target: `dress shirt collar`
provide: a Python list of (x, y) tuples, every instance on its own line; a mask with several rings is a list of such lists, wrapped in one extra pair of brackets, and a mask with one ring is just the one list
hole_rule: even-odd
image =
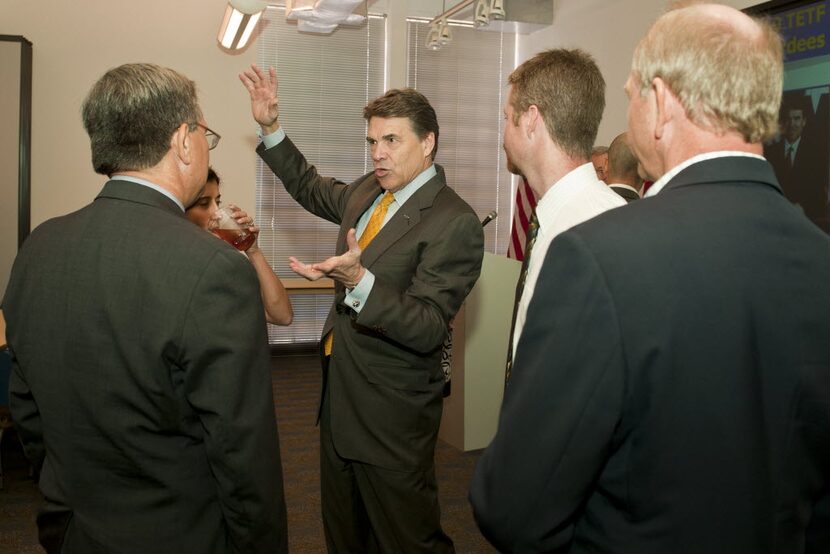
[(723, 157), (746, 157), (766, 160), (761, 156), (745, 152), (737, 151), (716, 151), (697, 155), (690, 158), (679, 164), (670, 170), (657, 180), (648, 190), (645, 197), (651, 197), (657, 194), (678, 174), (683, 170), (692, 165), (701, 162)]
[(432, 163), (430, 166), (419, 174), (409, 183), (393, 194), (395, 201), (398, 205), (402, 205), (416, 192), (425, 184), (437, 174), (436, 166)]
[(129, 181), (153, 189), (174, 201), (179, 208), (184, 212), (185, 208), (180, 200), (167, 190), (153, 183), (146, 180), (131, 176), (119, 175), (114, 175), (109, 180), (113, 180)]
[[(537, 203), (536, 210), (540, 228), (543, 232), (553, 221), (556, 208), (566, 202), (571, 197), (580, 193), (586, 183), (594, 181), (599, 184), (599, 180), (596, 175), (596, 171), (592, 163), (588, 162), (574, 169), (558, 180), (544, 195)], [(602, 182), (603, 187), (607, 186)]]

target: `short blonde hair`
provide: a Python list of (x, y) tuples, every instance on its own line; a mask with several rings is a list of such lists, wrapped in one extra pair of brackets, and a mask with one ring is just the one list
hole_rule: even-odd
[(632, 65), (632, 74), (642, 94), (646, 94), (655, 78), (662, 79), (683, 105), (690, 119), (697, 125), (720, 133), (736, 131), (749, 143), (758, 143), (773, 137), (778, 129), (778, 114), (783, 88), (783, 46), (781, 37), (772, 25), (763, 20), (751, 18), (758, 28), (757, 36), (748, 36), (747, 32), (722, 19), (702, 13), (699, 5), (670, 11), (659, 18), (635, 49)]

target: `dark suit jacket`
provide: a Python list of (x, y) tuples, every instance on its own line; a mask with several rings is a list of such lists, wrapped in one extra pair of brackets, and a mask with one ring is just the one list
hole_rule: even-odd
[(29, 236), (16, 260), (3, 303), (15, 365), (11, 385), (11, 408), (28, 456), (42, 465), (40, 486), (48, 504), (40, 520), (41, 530), (62, 536), (61, 523), (68, 521), (63, 552), (174, 552), (179, 553), (274, 552), (286, 550), (286, 522), (265, 324), (254, 268), (236, 250), (190, 223), (172, 200), (145, 186), (118, 180), (108, 182), (94, 202), (79, 211), (44, 223)]
[(764, 153), (774, 168), (777, 177), (787, 198), (799, 205), (808, 217), (829, 232), (826, 220), (828, 204), (828, 156), (826, 151), (822, 151), (819, 147), (819, 143), (814, 136), (805, 135), (800, 142), (792, 165), (785, 159), (784, 140), (765, 146)]
[(613, 191), (619, 195), (629, 203), (633, 201), (638, 200), (641, 198), (637, 192), (628, 188), (614, 184), (610, 184), (609, 186)]
[[(502, 551), (596, 553), (801, 553), (814, 507), (830, 490), (830, 240), (782, 197), (770, 165), (758, 159), (730, 157), (701, 162), (682, 170), (658, 195), (606, 213), (557, 237), (550, 246), (519, 344), (512, 378), (506, 392), (496, 437), (480, 459), (472, 482), (471, 499), (481, 531)], [(827, 543), (813, 552), (829, 552)]]
[[(323, 384), (329, 387), (332, 434), (338, 453), (343, 457), (391, 469), (410, 470), (431, 467), (441, 414), (444, 379), (440, 364), (441, 345), (446, 336), (448, 325), (479, 276), (483, 252), (483, 233), (477, 215), (445, 182), (443, 170), (437, 166), (438, 174), (409, 198), (362, 253), (361, 263), (377, 277), (372, 290), (359, 314), (344, 305), (345, 288), (337, 283), (334, 302), (324, 327), (323, 336), (334, 329), (333, 352)], [(345, 235), (382, 190), (371, 172), (350, 185), (318, 175), (288, 138), (268, 151), (260, 145), (258, 152), (289, 192), (306, 210), (341, 226), (335, 252), (346, 252)]]

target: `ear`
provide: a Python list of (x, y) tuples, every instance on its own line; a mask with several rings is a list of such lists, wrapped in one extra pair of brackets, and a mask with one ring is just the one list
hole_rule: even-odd
[(434, 132), (429, 132), (425, 138), (421, 140), (423, 152), (425, 158), (431, 157), (431, 154), (434, 148), (435, 142), (435, 136)]
[(666, 127), (681, 113), (685, 113), (685, 109), (675, 95), (661, 78), (657, 77), (652, 82), (651, 88), (654, 96), (655, 124), (655, 138), (659, 139), (663, 137), (667, 130)]
[(187, 123), (182, 123), (174, 132), (171, 138), (170, 146), (172, 151), (181, 162), (188, 165), (191, 161), (193, 144), (189, 126)]
[(525, 119), (527, 122), (526, 132), (529, 137), (539, 130), (540, 125), (544, 125), (538, 106), (531, 104), (525, 113), (521, 114), (520, 119)]

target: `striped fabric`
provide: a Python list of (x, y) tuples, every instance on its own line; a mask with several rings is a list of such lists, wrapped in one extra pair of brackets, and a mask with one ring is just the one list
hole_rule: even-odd
[(516, 204), (514, 212), (512, 224), (511, 239), (508, 249), (508, 258), (523, 261), (527, 230), (532, 212), (536, 205), (536, 200), (526, 180), (522, 178), (516, 193)]

